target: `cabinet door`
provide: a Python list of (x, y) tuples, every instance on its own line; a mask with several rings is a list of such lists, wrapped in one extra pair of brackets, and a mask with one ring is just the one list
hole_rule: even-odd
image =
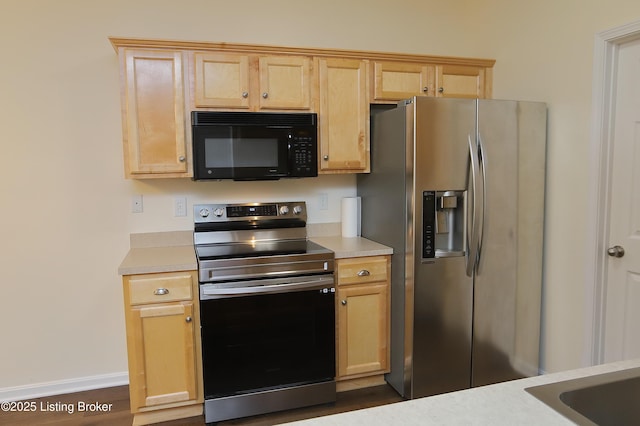
[(182, 56), (180, 52), (153, 50), (126, 50), (124, 55), (124, 91), (123, 98), (125, 103), (123, 110), (125, 153), (125, 172), (127, 177), (141, 178), (146, 177), (188, 177), (189, 173), (185, 133), (184, 82)]
[(443, 65), (437, 67), (436, 85), (438, 87), (436, 96), (441, 97), (474, 98), (485, 98), (485, 69), (480, 67), (452, 65)]
[(338, 312), (338, 377), (364, 374), (378, 372), (382, 373), (388, 370), (388, 302), (388, 283), (357, 285), (339, 287), (336, 312)]
[(136, 413), (140, 408), (187, 401), (195, 401), (197, 397), (197, 382), (194, 319), (193, 303), (171, 303), (138, 307), (131, 309), (128, 330), (130, 358), (130, 386), (131, 410)]
[(195, 78), (194, 84), (195, 100), (195, 107), (213, 107), (249, 109), (250, 84), (249, 69), (249, 56), (240, 54), (213, 53), (195, 52), (194, 56)]
[(352, 60), (328, 58), (321, 58), (319, 62), (319, 95), (320, 99), (319, 118), (320, 148), (319, 167), (320, 173), (344, 173), (369, 172), (369, 110), (367, 69), (368, 61), (364, 60)]
[(259, 58), (259, 74), (260, 90), (259, 97), (260, 109), (310, 109), (311, 77), (311, 60), (305, 57), (285, 56), (267, 56)]
[(435, 96), (435, 66), (411, 63), (393, 62), (374, 62), (374, 101), (397, 101), (419, 95)]

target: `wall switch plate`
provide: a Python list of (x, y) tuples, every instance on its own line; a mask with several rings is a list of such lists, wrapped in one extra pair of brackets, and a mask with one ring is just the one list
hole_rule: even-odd
[(142, 194), (137, 194), (132, 196), (131, 205), (131, 209), (132, 213), (142, 213), (143, 211), (143, 198)]
[(177, 217), (182, 217), (187, 216), (187, 204), (186, 197), (176, 197), (174, 201), (174, 216)]
[(319, 210), (328, 210), (328, 194), (326, 193), (320, 193), (319, 196), (318, 200), (319, 202)]

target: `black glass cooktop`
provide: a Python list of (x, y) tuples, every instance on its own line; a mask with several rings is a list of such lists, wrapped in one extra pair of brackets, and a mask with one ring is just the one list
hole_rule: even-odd
[(197, 257), (201, 260), (227, 259), (269, 256), (303, 254), (326, 253), (331, 251), (317, 244), (307, 240), (279, 240), (277, 241), (262, 241), (235, 243), (196, 245), (196, 251)]

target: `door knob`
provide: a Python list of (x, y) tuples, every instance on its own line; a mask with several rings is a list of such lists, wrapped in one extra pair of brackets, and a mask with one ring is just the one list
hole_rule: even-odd
[(611, 247), (607, 249), (607, 254), (612, 257), (620, 258), (624, 256), (625, 252), (624, 248), (618, 245)]

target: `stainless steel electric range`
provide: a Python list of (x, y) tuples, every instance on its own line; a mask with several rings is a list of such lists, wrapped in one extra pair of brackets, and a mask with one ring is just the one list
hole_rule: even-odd
[(205, 419), (206, 423), (335, 401), (335, 316), (334, 253), (308, 240), (306, 229), (307, 212), (305, 202), (275, 202), (242, 204), (203, 204), (194, 206), (194, 239), (199, 271), (201, 325), (205, 404)]

